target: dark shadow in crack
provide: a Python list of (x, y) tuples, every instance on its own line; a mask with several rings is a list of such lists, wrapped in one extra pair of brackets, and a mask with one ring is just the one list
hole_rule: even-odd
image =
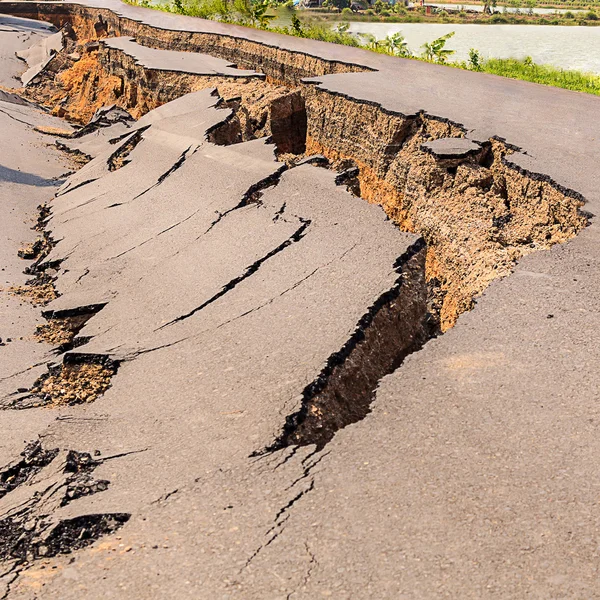
[(287, 417), (282, 433), (272, 445), (251, 455), (257, 456), (276, 451), (291, 445), (315, 445), (319, 451), (332, 439), (337, 431), (364, 418), (368, 414), (380, 379), (397, 369), (408, 355), (420, 349), (427, 340), (437, 333), (430, 324), (435, 322), (428, 311), (428, 291), (425, 279), (425, 261), (426, 247), (423, 240), (418, 240), (407, 252), (397, 259), (395, 267), (398, 277), (393, 287), (380, 296), (358, 323), (353, 334), (340, 350), (330, 356), (325, 367), (316, 379), (305, 388), (300, 409)]

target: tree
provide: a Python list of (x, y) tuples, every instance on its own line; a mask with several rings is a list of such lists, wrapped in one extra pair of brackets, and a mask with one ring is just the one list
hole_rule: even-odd
[(407, 57), (411, 55), (404, 37), (400, 32), (398, 32), (387, 36), (380, 44), (387, 53), (398, 56)]
[(497, 5), (497, 0), (483, 0), (483, 13), (487, 14), (491, 14), (494, 12)]
[(262, 28), (267, 28), (271, 20), (275, 18), (275, 15), (266, 14), (269, 9), (270, 5), (269, 0), (253, 0), (250, 5), (251, 15), (251, 19), (254, 25), (258, 24)]
[(388, 7), (387, 3), (383, 2), (383, 0), (376, 0), (376, 1), (373, 6), (374, 9), (377, 14), (379, 14)]
[(445, 48), (446, 43), (451, 37), (455, 35), (455, 32), (451, 32), (434, 40), (430, 43), (426, 43), (422, 46), (423, 50), (422, 57), (429, 62), (436, 62), (440, 64), (444, 64), (447, 62), (447, 58), (452, 55), (456, 51)]
[(304, 33), (301, 22), (297, 15), (294, 13), (291, 17), (291, 21), (292, 29), (295, 35), (299, 37), (304, 37)]
[(366, 47), (371, 50), (378, 51), (381, 46), (381, 42), (377, 40), (377, 38), (372, 34), (366, 33), (364, 34), (360, 34), (366, 41)]
[(257, 26), (264, 29), (268, 28), (270, 21), (275, 18), (275, 15), (267, 13), (271, 5), (269, 0), (233, 0), (233, 7), (240, 17), (239, 22), (248, 22), (255, 27)]
[(350, 0), (330, 0), (332, 6), (336, 8), (341, 11), (344, 8), (349, 8), (350, 6)]
[(513, 9), (515, 14), (520, 14), (520, 10), (522, 6), (522, 4), (520, 0), (510, 0), (510, 4)]
[(537, 3), (536, 0), (526, 0), (525, 5), (526, 6), (528, 10), (527, 11), (528, 15), (531, 16), (534, 14), (534, 9)]

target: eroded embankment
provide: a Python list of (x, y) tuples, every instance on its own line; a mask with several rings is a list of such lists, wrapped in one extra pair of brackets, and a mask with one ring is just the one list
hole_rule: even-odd
[(87, 124), (98, 109), (113, 104), (122, 107), (137, 119), (157, 107), (191, 92), (215, 87), (224, 106), (235, 109), (235, 114), (225, 127), (220, 128), (220, 137), (214, 139), (215, 143), (230, 143), (271, 136), (281, 152), (302, 153), (306, 135), (306, 116), (303, 97), (298, 89), (266, 82), (263, 77), (236, 77), (202, 75), (144, 68), (123, 51), (109, 47), (99, 42), (79, 39), (73, 30), (66, 31), (64, 50), (56, 55), (39, 76), (22, 92), (28, 98), (50, 109), (53, 114), (78, 123)]
[(215, 77), (146, 69), (125, 53), (96, 43), (73, 42), (28, 89), (29, 96), (74, 120), (87, 121), (96, 109), (112, 102), (139, 116), (166, 102), (198, 89), (215, 88), (225, 104), (235, 109), (234, 117), (210, 136), (215, 143), (232, 143), (271, 135), (281, 154), (323, 154), (338, 169), (356, 166), (361, 198), (382, 205), (387, 214), (404, 230), (422, 235), (427, 244), (427, 278), (432, 291), (432, 305), (438, 312), (442, 332), (452, 326), (461, 313), (471, 308), (474, 300), (494, 279), (507, 275), (520, 256), (569, 240), (587, 223), (581, 211), (582, 197), (553, 183), (549, 178), (521, 171), (506, 159), (515, 149), (501, 140), (491, 139), (476, 152), (450, 158), (441, 157), (422, 147), (424, 143), (441, 138), (462, 138), (466, 134), (462, 126), (423, 114), (408, 116), (390, 113), (377, 106), (330, 93), (310, 84), (292, 88), (253, 78)]
[(21, 17), (47, 21), (59, 28), (69, 24), (77, 33), (78, 38), (90, 40), (110, 36), (133, 36), (143, 45), (154, 48), (204, 53), (230, 61), (241, 68), (252, 68), (264, 73), (270, 80), (291, 85), (298, 85), (303, 78), (320, 75), (369, 70), (363, 66), (341, 61), (327, 59), (269, 44), (256, 42), (233, 35), (178, 31), (157, 28), (125, 17), (119, 17), (110, 10), (66, 3), (49, 4), (41, 2), (16, 3), (6, 2), (3, 6), (3, 12)]
[(439, 156), (423, 147), (423, 143), (446, 138), (463, 138), (466, 131), (459, 125), (423, 114), (406, 116), (386, 112), (379, 107), (329, 93), (310, 85), (305, 91), (308, 120), (306, 153), (322, 153), (335, 164), (351, 161), (357, 166), (361, 197), (382, 206), (388, 215), (404, 230), (422, 235), (428, 246), (426, 271), (433, 295), (432, 299), (439, 308), (440, 327), (443, 331), (454, 325), (459, 315), (472, 308), (474, 298), (482, 293), (494, 279), (508, 275), (517, 260), (525, 255), (571, 239), (588, 223), (580, 210), (584, 199), (575, 192), (562, 188), (546, 177), (525, 172), (510, 164), (508, 156), (516, 150), (502, 140), (491, 139), (477, 151), (453, 157)]
[[(300, 443), (326, 444), (336, 430), (366, 415), (378, 381), (428, 338), (453, 326), (460, 314), (472, 308), (474, 301), (494, 279), (508, 275), (519, 257), (571, 239), (588, 221), (580, 209), (584, 201), (578, 193), (564, 189), (545, 176), (524, 172), (510, 163), (510, 155), (518, 149), (500, 139), (491, 139), (464, 153), (440, 154), (427, 145), (432, 141), (465, 138), (463, 126), (427, 114), (403, 115), (387, 111), (378, 106), (331, 93), (313, 84), (296, 85), (300, 75), (317, 75), (326, 68), (321, 64), (310, 72), (305, 61), (288, 78), (290, 53), (274, 58), (270, 47), (250, 43), (239, 65), (271, 73), (271, 81), (256, 77), (207, 76), (144, 68), (124, 52), (88, 39), (117, 33), (131, 35), (150, 45), (171, 44), (171, 33), (103, 15), (83, 7), (72, 8), (49, 8), (54, 24), (68, 23), (66, 48), (28, 88), (27, 94), (67, 118), (85, 123), (97, 108), (114, 103), (138, 116), (168, 101), (198, 89), (215, 88), (223, 103), (234, 110), (232, 117), (209, 133), (209, 140), (219, 144), (230, 144), (270, 135), (277, 146), (281, 160), (293, 165), (301, 156), (322, 155), (332, 168), (344, 172), (350, 189), (369, 202), (378, 203), (402, 230), (419, 234), (426, 243), (425, 270), (428, 316), (427, 328), (412, 345), (388, 343), (389, 356), (382, 352), (381, 338), (394, 343), (397, 329), (386, 329), (385, 313), (370, 320), (359, 343), (337, 353), (317, 379), (304, 390), (302, 408), (288, 418), (285, 430), (273, 448)], [(190, 51), (200, 50), (224, 58), (223, 50), (200, 44), (194, 35), (179, 35), (173, 48)], [(275, 84), (272, 80), (285, 81), (288, 85)]]

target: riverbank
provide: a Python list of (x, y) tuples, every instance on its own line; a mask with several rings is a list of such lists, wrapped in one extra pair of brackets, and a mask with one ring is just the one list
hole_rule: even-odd
[[(600, 8), (600, 1), (596, 0), (574, 0), (571, 2), (538, 2), (532, 0), (530, 4), (534, 11), (541, 9), (576, 10), (587, 10)], [(459, 0), (444, 0), (444, 4), (450, 4), (463, 7), (466, 3)], [(496, 10), (501, 10), (505, 7), (510, 8), (514, 8), (513, 4), (498, 1)], [(483, 10), (485, 3), (478, 0), (469, 0), (469, 4), (480, 6)], [(526, 2), (519, 3), (518, 9), (526, 11), (530, 5)]]
[(329, 23), (336, 22), (342, 19), (349, 22), (389, 23), (457, 24), (467, 24), (492, 25), (505, 24), (516, 25), (595, 26), (600, 25), (600, 19), (595, 11), (558, 13), (545, 15), (496, 11), (493, 15), (471, 10), (434, 9), (429, 13), (420, 7), (412, 9), (400, 8), (392, 12), (383, 10), (379, 13), (372, 9), (359, 12), (354, 12), (345, 9), (341, 12), (322, 9), (308, 9), (301, 11), (300, 17), (304, 22), (313, 23)]

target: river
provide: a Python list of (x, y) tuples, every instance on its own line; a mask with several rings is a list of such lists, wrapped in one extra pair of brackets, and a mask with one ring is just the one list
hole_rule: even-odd
[(455, 36), (448, 41), (446, 47), (456, 51), (452, 58), (456, 60), (467, 60), (469, 48), (476, 48), (486, 58), (523, 58), (530, 55), (537, 64), (549, 64), (560, 68), (600, 73), (600, 27), (524, 25), (431, 24), (414, 23), (376, 23), (352, 22), (349, 31), (357, 33), (369, 33), (380, 39), (399, 31), (404, 35), (410, 49), (415, 53), (420, 53), (422, 45), (454, 30)]

